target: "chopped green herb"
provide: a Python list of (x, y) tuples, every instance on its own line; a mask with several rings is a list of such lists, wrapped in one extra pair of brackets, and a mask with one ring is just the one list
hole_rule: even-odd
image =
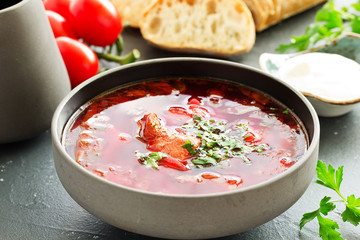
[(193, 120), (196, 122), (200, 122), (202, 120), (201, 117), (195, 115), (194, 117), (193, 115)]
[(336, 171), (330, 163), (327, 168), (323, 161), (318, 161), (317, 168), (316, 168), (318, 180), (316, 180), (316, 183), (331, 189), (335, 191), (339, 195), (341, 199), (334, 201), (330, 201), (332, 197), (325, 196), (320, 202), (320, 207), (316, 210), (312, 212), (305, 213), (302, 218), (299, 225), (301, 230), (304, 226), (306, 224), (316, 218), (317, 218), (319, 225), (319, 236), (324, 240), (339, 240), (343, 239), (338, 231), (339, 227), (337, 223), (329, 218), (325, 218), (324, 216), (327, 216), (329, 212), (333, 211), (336, 207), (336, 203), (340, 202), (344, 203), (346, 208), (341, 215), (344, 222), (348, 222), (354, 225), (354, 226), (358, 226), (360, 222), (360, 198), (355, 198), (355, 196), (351, 195), (346, 198), (340, 193), (340, 186), (343, 179), (343, 166), (339, 167)]
[(281, 112), (284, 114), (289, 114), (289, 110), (287, 109), (286, 109)]
[(196, 151), (194, 150), (194, 146), (191, 142), (190, 140), (186, 140), (186, 143), (181, 146), (186, 149), (187, 149), (190, 154), (192, 155), (196, 154)]
[(245, 131), (248, 129), (248, 123), (240, 123), (236, 125), (236, 127), (241, 129)]
[(168, 157), (168, 155), (164, 153), (160, 152), (152, 152), (148, 155), (143, 153), (137, 152), (136, 151), (136, 156), (140, 159), (141, 163), (146, 166), (149, 167), (156, 169), (159, 169), (158, 163), (162, 158), (167, 157)]
[(216, 165), (218, 163), (217, 160), (212, 157), (208, 156), (204, 156), (206, 157), (200, 157), (192, 160), (193, 164), (197, 165), (206, 166), (211, 165), (209, 166), (213, 165)]
[(197, 116), (193, 116), (193, 124), (187, 124), (182, 127), (185, 131), (195, 135), (202, 139), (201, 145), (195, 151), (190, 141), (185, 143), (182, 147), (187, 149), (190, 154), (194, 155), (192, 161), (193, 164), (198, 167), (205, 167), (217, 165), (221, 161), (233, 157), (239, 157), (249, 164), (252, 162), (245, 156), (249, 153), (254, 152), (260, 153), (269, 148), (269, 146), (264, 144), (258, 145), (252, 145), (245, 142), (243, 135), (247, 130), (248, 128), (247, 124), (243, 123), (238, 124), (234, 127), (235, 131), (228, 126), (226, 122), (222, 121), (217, 121), (212, 119), (208, 120), (203, 120)]

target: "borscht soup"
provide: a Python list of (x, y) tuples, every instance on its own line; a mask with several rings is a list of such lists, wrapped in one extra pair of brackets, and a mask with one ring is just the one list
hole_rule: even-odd
[(173, 78), (153, 79), (127, 84), (99, 95), (82, 106), (71, 118), (66, 125), (62, 138), (62, 142), (68, 154), (80, 165), (89, 171), (112, 182), (125, 186), (152, 192), (175, 194), (204, 194), (229, 191), (246, 187), (265, 181), (288, 169), (302, 157), (308, 148), (308, 139), (303, 125), (293, 111), (267, 94), (240, 84), (218, 79), (174, 77)]

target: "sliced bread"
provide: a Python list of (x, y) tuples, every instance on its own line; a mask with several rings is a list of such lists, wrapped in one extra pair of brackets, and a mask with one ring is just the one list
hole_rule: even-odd
[(131, 27), (138, 28), (139, 28), (139, 22), (142, 16), (142, 14), (145, 10), (151, 3), (154, 0), (110, 0), (116, 8), (119, 14), (121, 15), (123, 23), (128, 23)]
[(255, 40), (255, 25), (250, 11), (246, 5), (242, 0), (156, 0), (144, 13), (140, 23), (140, 30), (145, 40), (159, 47), (175, 51), (188, 52), (195, 52), (212, 55), (225, 56), (242, 53), (250, 51), (254, 44)]
[(262, 31), (273, 25), (278, 23), (283, 20), (317, 5), (327, 0), (244, 0), (248, 7), (252, 13), (255, 22), (256, 28), (258, 32)]

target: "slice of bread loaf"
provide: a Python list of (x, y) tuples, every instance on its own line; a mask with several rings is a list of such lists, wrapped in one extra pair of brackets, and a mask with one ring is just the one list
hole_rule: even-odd
[(157, 0), (144, 14), (140, 22), (140, 30), (145, 40), (159, 47), (175, 51), (188, 52), (195, 52), (217, 56), (227, 56), (235, 54), (244, 53), (250, 51), (254, 44), (255, 40), (255, 25), (250, 11), (242, 0)]
[(327, 0), (244, 0), (248, 7), (252, 13), (255, 22), (256, 28), (258, 32), (262, 31), (271, 26), (278, 23), (283, 20), (317, 5)]
[(142, 14), (145, 10), (154, 0), (110, 0), (116, 8), (119, 14), (121, 15), (123, 23), (128, 23), (131, 27), (138, 28), (139, 28), (139, 23), (142, 16)]

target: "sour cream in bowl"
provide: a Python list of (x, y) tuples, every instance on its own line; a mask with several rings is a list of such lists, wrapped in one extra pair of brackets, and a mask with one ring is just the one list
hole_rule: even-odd
[(355, 61), (337, 54), (322, 53), (318, 52), (314, 52), (297, 56), (288, 60), (279, 70), (279, 74), (280, 78), (289, 83), (304, 94), (318, 99), (336, 104), (343, 104), (352, 103), (360, 100), (360, 65)]
[(360, 101), (360, 81), (359, 48), (357, 47), (360, 39), (357, 35), (345, 35), (325, 45), (315, 49), (311, 49), (303, 52), (288, 54), (280, 54), (262, 53), (259, 59), (260, 68), (294, 87), (307, 97), (314, 107), (318, 115), (322, 117), (332, 117), (344, 115), (354, 109)]
[(278, 73), (280, 78), (294, 87), (308, 97), (320, 116), (336, 116), (344, 114), (353, 109), (356, 103), (360, 102), (360, 65), (355, 61), (338, 54), (334, 54), (317, 52), (313, 52), (299, 55), (290, 59), (280, 68)]

